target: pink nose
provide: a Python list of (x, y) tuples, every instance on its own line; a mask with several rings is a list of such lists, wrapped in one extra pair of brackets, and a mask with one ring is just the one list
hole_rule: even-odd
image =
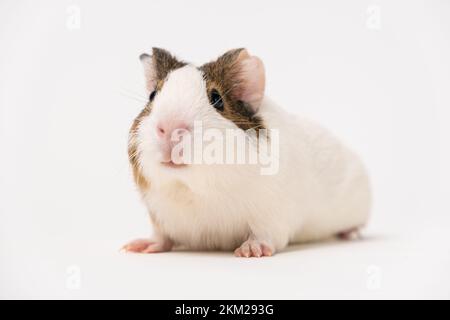
[(178, 121), (168, 121), (166, 122), (159, 122), (157, 126), (156, 127), (156, 131), (159, 138), (166, 140), (170, 140), (173, 136), (174, 135), (179, 136), (183, 134), (183, 132), (189, 131), (189, 127), (186, 123)]

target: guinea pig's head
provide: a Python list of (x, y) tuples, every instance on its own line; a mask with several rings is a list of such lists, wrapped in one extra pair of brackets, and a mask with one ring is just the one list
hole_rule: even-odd
[(252, 56), (244, 49), (236, 49), (228, 51), (216, 60), (197, 67), (179, 60), (165, 50), (153, 47), (152, 54), (141, 54), (140, 59), (144, 68), (145, 77), (149, 100), (145, 107), (134, 121), (130, 133), (129, 153), (130, 159), (135, 169), (148, 167), (150, 171), (155, 169), (170, 170), (188, 170), (192, 164), (181, 163), (173, 160), (173, 148), (182, 136), (191, 133), (196, 125), (201, 124), (203, 131), (212, 128), (221, 130), (226, 129), (244, 130), (262, 127), (262, 121), (257, 114), (264, 96), (265, 80), (264, 67), (262, 61), (258, 57)]

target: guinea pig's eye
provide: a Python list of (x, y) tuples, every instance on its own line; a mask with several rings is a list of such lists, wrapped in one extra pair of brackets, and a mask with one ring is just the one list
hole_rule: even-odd
[(154, 99), (156, 95), (156, 90), (155, 90), (151, 92), (149, 96), (149, 100), (151, 103)]
[(223, 111), (224, 107), (224, 103), (222, 98), (218, 91), (215, 89), (213, 89), (210, 94), (210, 102), (217, 110), (222, 111)]

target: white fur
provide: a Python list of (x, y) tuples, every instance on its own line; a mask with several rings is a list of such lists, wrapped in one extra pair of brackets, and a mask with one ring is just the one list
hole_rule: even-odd
[(259, 167), (248, 165), (195, 165), (184, 168), (167, 168), (160, 165), (160, 156), (155, 127), (156, 122), (173, 118), (181, 119), (189, 124), (201, 119), (205, 128), (237, 128), (235, 124), (224, 118), (209, 104), (205, 83), (199, 70), (189, 65), (170, 73), (161, 91), (154, 99), (152, 112), (141, 123), (138, 130), (138, 149), (141, 169), (150, 182), (150, 188), (144, 192), (144, 200), (158, 227), (156, 232), (171, 239), (176, 243), (194, 249), (234, 249), (250, 237), (269, 243), (276, 251), (284, 248), (288, 243), (323, 239), (365, 224), (369, 216), (370, 198), (368, 178), (359, 158), (345, 147), (326, 130), (312, 122), (288, 113), (267, 98), (263, 98), (258, 114), (263, 118), (265, 128), (280, 130), (280, 168), (277, 175), (260, 175)]

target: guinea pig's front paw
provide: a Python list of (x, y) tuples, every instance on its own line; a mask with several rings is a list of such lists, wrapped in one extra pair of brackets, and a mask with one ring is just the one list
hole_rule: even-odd
[(248, 239), (250, 240), (245, 241), (241, 246), (234, 251), (235, 256), (238, 257), (255, 257), (272, 256), (274, 252), (274, 248), (270, 245), (267, 243), (263, 241), (252, 239)]
[(135, 239), (122, 247), (122, 250), (126, 252), (143, 253), (153, 253), (166, 252), (171, 250), (174, 244), (169, 240), (163, 240), (141, 239)]

